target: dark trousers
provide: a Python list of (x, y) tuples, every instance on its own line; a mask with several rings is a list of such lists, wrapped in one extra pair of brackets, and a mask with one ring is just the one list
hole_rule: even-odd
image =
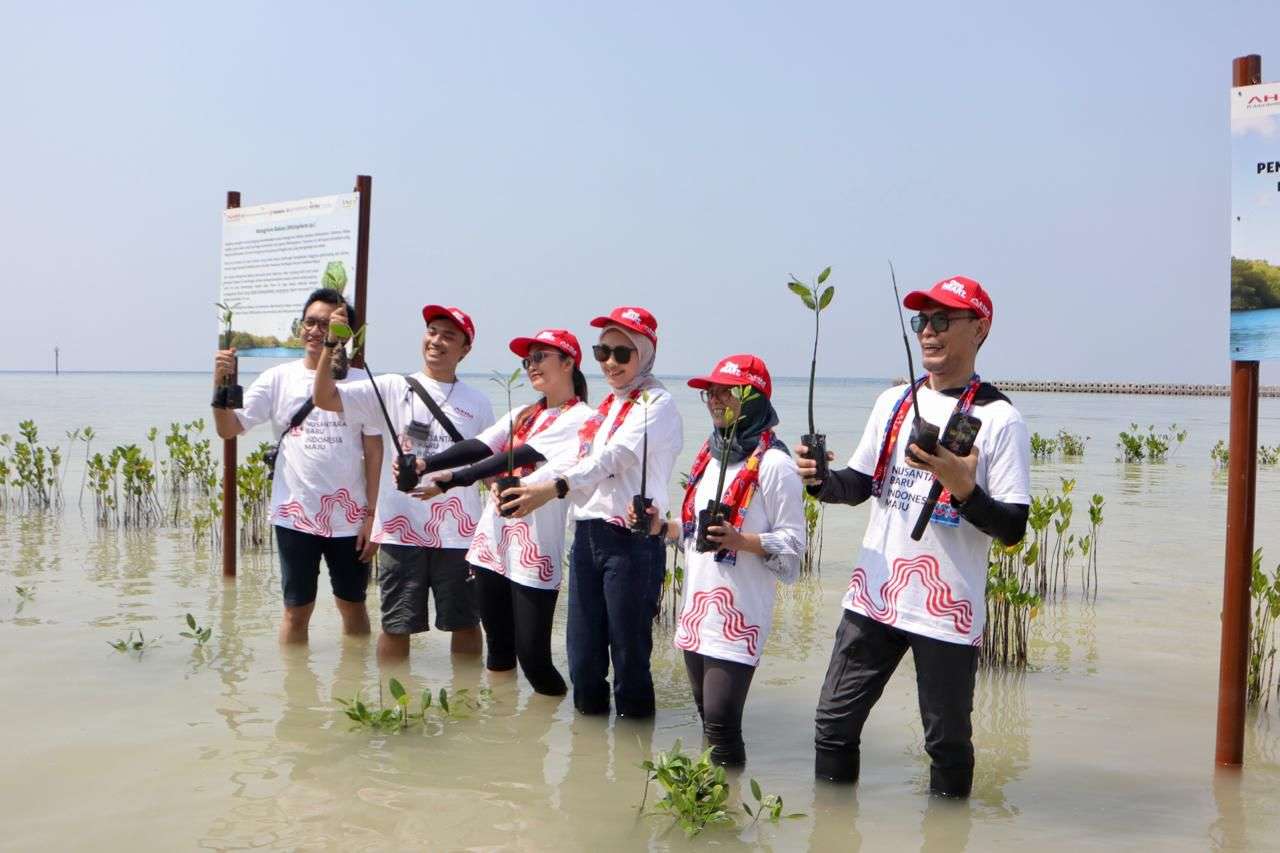
[(502, 575), (484, 568), (475, 568), (474, 573), (479, 586), (479, 608), (487, 644), (487, 668), (496, 671), (512, 670), (518, 663), (536, 692), (547, 695), (562, 696), (567, 692), (567, 686), (551, 659), (551, 633), (558, 590), (533, 588), (513, 581)]
[(712, 748), (711, 759), (719, 764), (734, 766), (745, 763), (745, 747), (742, 736), (741, 724), (746, 698), (756, 668), (747, 664), (709, 657), (694, 652), (684, 651), (684, 660), (698, 712), (702, 720), (706, 742)]
[(854, 782), (858, 779), (860, 735), (867, 717), (907, 649), (911, 648), (917, 673), (917, 689), (926, 750), (931, 759), (930, 790), (946, 796), (966, 797), (971, 790), (974, 761), (971, 720), (978, 654), (977, 647), (946, 642), (897, 629), (846, 609), (840, 624), (818, 704), (815, 723), (816, 776), (836, 782)]
[(567, 648), (575, 708), (583, 714), (606, 714), (610, 707), (608, 673), (612, 661), (614, 702), (619, 716), (646, 717), (654, 715), (655, 699), (649, 661), (652, 649), (652, 625), (657, 613), (665, 564), (665, 551), (658, 537), (640, 536), (602, 520), (578, 521), (571, 554), (567, 623)]

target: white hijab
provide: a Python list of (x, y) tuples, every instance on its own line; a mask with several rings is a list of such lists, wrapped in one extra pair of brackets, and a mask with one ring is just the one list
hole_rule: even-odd
[(637, 388), (644, 387), (662, 387), (660, 383), (651, 376), (656, 357), (656, 348), (654, 344), (648, 337), (615, 323), (611, 323), (602, 330), (601, 334), (611, 329), (617, 330), (626, 336), (636, 350), (636, 356), (639, 360), (640, 366), (639, 370), (629, 383), (621, 388), (610, 387), (611, 392), (618, 396), (625, 396)]

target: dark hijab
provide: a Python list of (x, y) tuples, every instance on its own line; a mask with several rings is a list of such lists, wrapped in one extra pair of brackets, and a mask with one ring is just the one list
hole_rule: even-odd
[[(727, 461), (729, 465), (742, 461), (755, 451), (764, 432), (776, 426), (780, 421), (769, 400), (762, 395), (757, 394), (742, 405), (737, 431), (728, 447)], [(709, 450), (716, 459), (720, 459), (725, 449), (728, 430), (714, 426), (711, 432)], [(773, 444), (788, 452), (776, 437)]]

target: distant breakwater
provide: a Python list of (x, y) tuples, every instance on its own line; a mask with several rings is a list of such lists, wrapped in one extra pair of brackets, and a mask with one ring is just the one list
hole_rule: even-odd
[[(1125, 395), (1204, 396), (1230, 396), (1230, 387), (1226, 385), (1202, 384), (1175, 384), (1023, 380), (1003, 380), (992, 383), (1002, 390), (1030, 392), (1108, 394)], [(1260, 397), (1280, 397), (1280, 386), (1262, 386), (1259, 390)]]

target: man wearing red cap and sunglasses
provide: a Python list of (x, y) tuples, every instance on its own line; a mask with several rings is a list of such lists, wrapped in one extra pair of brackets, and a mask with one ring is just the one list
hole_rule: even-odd
[[(816, 463), (801, 459), (797, 465), (809, 488), (822, 502), (855, 505), (873, 497), (869, 521), (848, 591), (815, 718), (816, 776), (834, 782), (854, 782), (858, 779), (860, 733), (867, 717), (906, 650), (912, 650), (927, 753), (931, 758), (930, 790), (941, 796), (967, 797), (972, 786), (973, 762), (971, 716), (978, 652), (984, 628), (987, 559), (992, 537), (1010, 545), (1023, 539), (1029, 507), (1029, 441), (1026, 424), (1007, 398), (975, 373), (976, 354), (989, 334), (993, 312), (990, 297), (978, 282), (958, 275), (906, 296), (903, 305), (918, 312), (912, 319), (927, 375), (915, 383), (922, 418), (940, 429), (958, 412), (981, 421), (972, 450), (961, 457), (939, 443), (932, 454), (911, 441), (914, 414), (910, 386), (893, 387), (879, 396), (849, 467), (831, 471), (825, 481), (815, 481)], [(941, 494), (919, 541), (911, 535), (937, 481)]]
[[(398, 490), (395, 476), (382, 477), (372, 537), (381, 545), (378, 578), (381, 590), (382, 630), (377, 646), (380, 660), (406, 659), (412, 634), (429, 630), (428, 597), (434, 597), (436, 629), (452, 633), (451, 648), (454, 653), (479, 654), (483, 648), (474, 583), (465, 556), (482, 509), (477, 486), (455, 489), (425, 502)], [(470, 316), (456, 307), (426, 305), (422, 312), (426, 328), (422, 341), (423, 369), (411, 375), (384, 374), (375, 379), (398, 441), (385, 443), (388, 467), (398, 453), (412, 453), (421, 459), (455, 443), (472, 439), (495, 422), (488, 396), (457, 379), (456, 366), (470, 351), (476, 332)], [(332, 349), (327, 347), (316, 375), (313, 396), (318, 409), (355, 412), (366, 422), (381, 422), (384, 415), (372, 381), (335, 385), (327, 368)], [(339, 308), (330, 321), (344, 320)]]

